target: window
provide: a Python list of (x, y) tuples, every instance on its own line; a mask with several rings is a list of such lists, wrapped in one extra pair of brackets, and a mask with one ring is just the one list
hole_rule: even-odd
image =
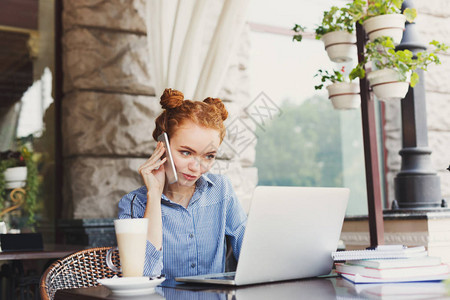
[[(281, 113), (263, 128), (259, 127), (256, 133), (258, 137), (255, 165), (258, 169), (259, 185), (286, 185), (344, 187), (350, 188), (351, 192), (347, 215), (367, 215), (367, 202), (363, 145), (360, 110), (335, 110), (328, 99), (326, 90), (316, 91), (313, 87), (320, 82), (313, 76), (320, 69), (342, 68), (329, 60), (321, 41), (305, 37), (301, 43), (293, 42), (291, 29), (296, 23), (307, 27), (307, 31), (312, 32), (316, 24), (320, 23), (323, 11), (328, 9), (333, 5), (342, 6), (346, 2), (337, 0), (307, 1), (290, 0), (276, 1), (262, 1), (252, 0), (249, 10), (249, 19), (251, 31), (251, 96), (255, 97), (262, 92), (277, 105)], [(345, 66), (350, 69), (350, 65)]]
[[(45, 0), (35, 1), (4, 1), (0, 3), (0, 34), (1, 38), (0, 65), (0, 152), (15, 151), (24, 145), (34, 152), (34, 159), (37, 163), (39, 187), (36, 199), (35, 225), (42, 226), (38, 230), (43, 233), (46, 242), (52, 242), (53, 236), (55, 182), (55, 113), (53, 100), (54, 62), (54, 2)], [(8, 213), (1, 219), (7, 222), (8, 229), (30, 230), (29, 215), (25, 204), (18, 209)], [(8, 207), (12, 203), (2, 203), (3, 207)]]

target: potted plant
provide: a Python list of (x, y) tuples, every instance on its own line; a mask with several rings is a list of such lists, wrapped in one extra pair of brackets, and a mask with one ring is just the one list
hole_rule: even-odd
[[(319, 70), (315, 77), (321, 77), (321, 84), (315, 86), (315, 90), (321, 90), (326, 82), (330, 82), (332, 84), (327, 85), (328, 94), (334, 108), (337, 109), (357, 109), (360, 105), (360, 99), (359, 92), (360, 94), (359, 84), (355, 82), (346, 81), (345, 70), (345, 66), (339, 71), (333, 70), (333, 72), (329, 72), (326, 70)], [(349, 78), (351, 80), (355, 78)]]
[[(321, 24), (315, 30), (317, 40), (322, 40), (330, 60), (334, 62), (346, 62), (352, 60), (352, 56), (356, 53), (356, 37), (354, 33), (354, 21), (351, 15), (349, 15), (346, 8), (339, 8), (333, 5), (330, 10), (324, 12)], [(297, 33), (293, 36), (293, 40), (298, 41), (302, 40), (302, 31), (303, 33), (305, 28), (295, 23), (293, 30)]]
[(367, 78), (376, 96), (382, 100), (391, 100), (404, 98), (408, 90), (409, 86), (414, 87), (419, 80), (419, 76), (416, 71), (418, 69), (427, 70), (428, 65), (433, 64), (441, 64), (437, 53), (446, 51), (449, 47), (444, 44), (434, 41), (429, 43), (435, 48), (431, 51), (425, 51), (419, 52), (415, 55), (407, 49), (396, 51), (393, 39), (386, 36), (377, 38), (374, 42), (368, 42), (365, 47), (366, 51), (364, 60), (357, 65), (352, 71), (349, 76), (352, 78), (364, 78), (365, 74), (364, 65), (371, 60), (373, 70), (367, 74)]
[(359, 0), (354, 0), (355, 5), (353, 5), (351, 11), (363, 26), (371, 42), (372, 42), (377, 38), (383, 36), (390, 36), (393, 40), (395, 45), (398, 45), (401, 41), (405, 25), (405, 21), (412, 22), (418, 14), (415, 8), (407, 8), (401, 14), (401, 6), (404, 0), (372, 0), (368, 1), (368, 5), (365, 10), (361, 8), (365, 1)]
[(316, 39), (321, 39), (323, 42), (328, 55), (331, 61), (340, 63), (343, 62), (351, 61), (353, 56), (356, 52), (356, 37), (354, 33), (355, 25), (352, 16), (348, 14), (348, 10), (345, 8), (339, 8), (333, 5), (330, 10), (324, 12), (322, 22), (315, 30), (316, 35)]
[(24, 187), (25, 191), (25, 210), (28, 216), (28, 224), (33, 225), (35, 221), (34, 216), (37, 208), (36, 201), (39, 185), (37, 166), (35, 155), (24, 145), (19, 151), (6, 151), (0, 153), (0, 212), (5, 209), (7, 198), (7, 190)]

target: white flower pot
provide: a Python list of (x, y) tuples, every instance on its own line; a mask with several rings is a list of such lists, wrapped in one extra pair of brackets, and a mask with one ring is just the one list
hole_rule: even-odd
[(26, 185), (27, 172), (27, 167), (25, 166), (19, 166), (21, 167), (17, 167), (7, 168), (4, 172), (5, 182), (5, 187), (8, 189), (12, 189), (16, 188), (23, 187)]
[(386, 14), (372, 17), (363, 22), (363, 26), (371, 42), (372, 42), (377, 38), (383, 36), (389, 36), (393, 38), (394, 44), (398, 45), (401, 41), (405, 27), (406, 17), (402, 14)]
[(326, 50), (329, 57), (331, 61), (340, 63), (345, 62), (351, 61), (353, 56), (356, 54), (356, 36), (346, 31), (336, 31), (334, 32), (330, 32), (322, 36), (321, 40), (323, 41)]
[(398, 100), (403, 99), (406, 95), (408, 91), (409, 87), (409, 79), (406, 81), (401, 81), (400, 75), (397, 70), (389, 69), (382, 69), (373, 71), (367, 74), (367, 79), (368, 79), (374, 93), (380, 100)]
[(356, 109), (360, 107), (360, 91), (358, 83), (338, 82), (327, 86), (329, 97), (335, 109)]

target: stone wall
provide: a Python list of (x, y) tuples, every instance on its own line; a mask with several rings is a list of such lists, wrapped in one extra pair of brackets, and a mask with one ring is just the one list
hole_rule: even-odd
[[(104, 1), (82, 0), (63, 0), (63, 63), (64, 81), (62, 107), (63, 156), (64, 160), (63, 217), (68, 219), (113, 218), (117, 215), (117, 203), (124, 194), (142, 185), (137, 169), (153, 151), (155, 144), (151, 135), (154, 128), (154, 119), (160, 112), (159, 97), (155, 92), (149, 70), (145, 21), (145, 0), (120, 0)], [(247, 29), (242, 35), (237, 54), (233, 56), (221, 91), (218, 96), (224, 100), (230, 111), (230, 120), (241, 115), (242, 105), (250, 100), (248, 90), (249, 37)], [(253, 188), (256, 184), (257, 169), (252, 168), (254, 160), (254, 148), (250, 147), (245, 153), (238, 155), (224, 152), (219, 159), (218, 164), (227, 165), (219, 170), (229, 175), (243, 204), (247, 208)]]
[[(450, 53), (441, 56), (442, 65), (436, 66), (432, 66), (425, 74), (426, 96), (428, 130), (429, 146), (432, 150), (431, 159), (434, 168), (441, 180), (441, 188), (442, 196), (450, 201), (450, 174), (446, 169), (450, 163), (449, 148), (450, 150), (450, 86), (447, 79), (450, 77)], [(434, 0), (424, 1), (416, 0), (414, 3), (418, 11), (418, 16), (415, 21), (418, 31), (423, 42), (427, 44), (433, 40), (437, 40), (450, 46), (450, 2), (446, 0)], [(401, 139), (401, 121), (400, 102), (396, 103), (388, 102), (386, 106), (386, 122), (385, 129), (386, 135), (387, 161), (388, 171), (387, 175), (388, 183), (389, 201), (394, 200), (394, 179), (401, 166), (400, 165), (401, 161), (398, 151), (402, 148)]]

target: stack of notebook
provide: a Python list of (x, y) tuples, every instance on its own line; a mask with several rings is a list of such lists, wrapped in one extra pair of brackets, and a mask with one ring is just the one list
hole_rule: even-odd
[(442, 263), (440, 258), (428, 256), (424, 247), (418, 247), (408, 248), (401, 246), (380, 246), (373, 250), (345, 251), (333, 252), (333, 260), (346, 262), (336, 262), (336, 272), (345, 278), (355, 283), (405, 282), (426, 281), (436, 281), (446, 279), (450, 277), (449, 268), (447, 264)]
[(409, 300), (416, 299), (448, 299), (448, 292), (446, 286), (439, 281), (391, 283), (367, 283), (355, 284), (347, 280), (336, 280), (336, 286), (340, 289), (336, 289), (337, 299), (344, 300), (369, 299), (405, 299)]

